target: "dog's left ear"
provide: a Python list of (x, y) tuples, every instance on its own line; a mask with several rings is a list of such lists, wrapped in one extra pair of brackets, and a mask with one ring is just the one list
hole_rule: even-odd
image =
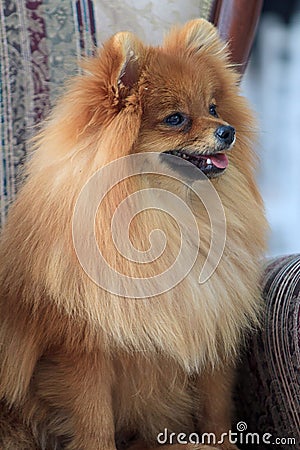
[(167, 50), (171, 50), (177, 51), (181, 49), (184, 53), (193, 54), (207, 53), (217, 57), (225, 61), (228, 59), (228, 52), (226, 43), (222, 41), (218, 34), (217, 29), (209, 22), (204, 19), (196, 19), (186, 23), (182, 28), (174, 28), (167, 36), (164, 42), (164, 46)]

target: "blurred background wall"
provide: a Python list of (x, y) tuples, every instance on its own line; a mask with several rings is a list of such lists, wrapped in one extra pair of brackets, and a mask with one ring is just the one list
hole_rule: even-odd
[(250, 61), (242, 86), (245, 94), (251, 101), (257, 113), (260, 127), (260, 146), (258, 150), (261, 162), (258, 178), (262, 194), (264, 199), (271, 230), (269, 242), (269, 255), (300, 252), (300, 50), (300, 2), (296, 0), (265, 0), (263, 14), (259, 25), (257, 37)]

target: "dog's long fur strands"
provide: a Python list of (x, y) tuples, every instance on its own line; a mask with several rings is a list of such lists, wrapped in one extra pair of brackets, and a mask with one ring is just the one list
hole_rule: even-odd
[[(27, 179), (10, 211), (6, 226), (2, 234), (0, 252), (0, 396), (29, 426), (32, 441), (39, 449), (61, 448), (81, 450), (115, 450), (115, 437), (127, 431), (138, 434), (143, 449), (155, 442), (156, 435), (165, 427), (174, 432), (200, 430), (221, 433), (230, 426), (230, 387), (233, 379), (232, 368), (244, 331), (257, 323), (259, 309), (259, 264), (265, 245), (265, 224), (262, 203), (254, 182), (253, 119), (246, 102), (238, 93), (238, 76), (230, 65), (228, 53), (213, 27), (205, 21), (195, 20), (171, 32), (161, 48), (146, 47), (131, 33), (119, 33), (106, 42), (99, 55), (85, 63), (85, 74), (75, 78), (36, 139), (33, 154), (27, 168)], [(210, 245), (210, 221), (202, 204), (194, 204), (198, 226), (201, 234), (201, 251), (193, 268), (186, 278), (174, 288), (156, 297), (136, 300), (115, 296), (99, 288), (83, 271), (77, 259), (72, 240), (72, 215), (81, 189), (95, 172), (109, 162), (126, 155), (148, 151), (161, 152), (185, 146), (190, 141), (201, 151), (203, 146), (213, 146), (213, 133), (216, 127), (227, 123), (239, 130), (225, 174), (212, 181), (222, 201), (227, 221), (227, 236), (223, 257), (209, 281), (200, 286), (198, 282), (199, 274)], [(151, 229), (163, 229), (168, 237), (167, 251), (156, 263), (133, 266), (115, 253), (110, 233), (110, 220), (115, 208), (126, 195), (142, 186), (145, 181), (133, 178), (125, 181), (108, 195), (96, 218), (96, 232), (99, 242), (105, 242), (103, 253), (117, 269), (132, 276), (150, 276), (168, 267), (177, 251), (179, 243), (178, 229), (170, 217), (150, 209), (136, 217), (129, 232), (135, 248), (143, 249)], [(161, 126), (162, 120), (175, 110), (188, 110), (193, 119), (193, 125), (187, 133), (171, 132)], [(5, 450), (24, 450), (24, 443), (11, 433), (5, 436), (5, 425), (1, 429), (0, 442)], [(219, 118), (209, 116), (206, 107), (213, 97), (216, 101)], [(176, 193), (181, 187), (170, 182), (168, 188)], [(237, 448), (226, 441), (222, 449)]]

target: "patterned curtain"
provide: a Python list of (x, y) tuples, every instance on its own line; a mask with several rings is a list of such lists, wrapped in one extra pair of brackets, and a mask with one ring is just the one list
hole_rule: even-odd
[(27, 140), (35, 131), (36, 125), (47, 115), (57, 96), (65, 78), (77, 71), (77, 59), (85, 55), (90, 55), (96, 43), (93, 2), (88, 0), (5, 0), (0, 2), (0, 133), (1, 145), (0, 176), (0, 227), (4, 220), (9, 204), (14, 200), (21, 175), (23, 165), (29, 150)]

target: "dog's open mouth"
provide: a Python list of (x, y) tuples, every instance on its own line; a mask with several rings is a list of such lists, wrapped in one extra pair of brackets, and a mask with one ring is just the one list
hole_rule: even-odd
[(178, 163), (174, 158), (174, 165), (180, 165), (180, 158), (191, 163), (201, 170), (207, 177), (212, 178), (218, 176), (224, 172), (228, 165), (228, 159), (225, 153), (216, 153), (204, 155), (194, 153), (186, 152), (183, 150), (170, 150), (163, 153), (171, 155), (178, 157)]

